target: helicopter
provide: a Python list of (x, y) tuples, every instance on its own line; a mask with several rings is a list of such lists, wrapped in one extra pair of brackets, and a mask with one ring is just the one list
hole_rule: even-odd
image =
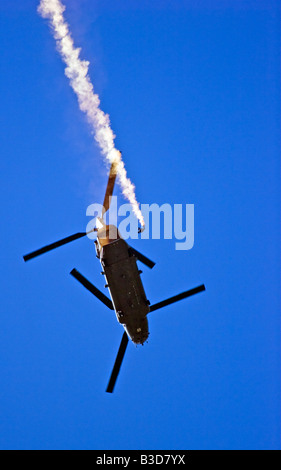
[[(149, 313), (196, 294), (205, 291), (205, 285), (203, 284), (152, 305), (147, 299), (141, 278), (142, 271), (138, 269), (137, 260), (152, 269), (155, 263), (127, 243), (120, 234), (116, 226), (106, 224), (104, 217), (109, 208), (117, 174), (116, 163), (111, 164), (104, 200), (101, 217), (97, 217), (96, 227), (88, 232), (79, 232), (43, 247), (23, 256), (25, 262), (34, 258), (85, 236), (92, 232), (96, 232), (97, 236), (95, 242), (96, 256), (100, 261), (102, 269), (101, 273), (106, 281), (105, 287), (109, 290), (110, 298), (102, 292), (87, 279), (75, 268), (69, 273), (80, 283), (110, 309), (114, 311), (118, 322), (123, 326), (124, 330), (120, 345), (107, 387), (105, 392), (112, 393), (124, 358), (129, 339), (136, 345), (145, 343), (149, 335), (149, 329), (147, 317)], [(139, 228), (139, 233), (144, 229)]]

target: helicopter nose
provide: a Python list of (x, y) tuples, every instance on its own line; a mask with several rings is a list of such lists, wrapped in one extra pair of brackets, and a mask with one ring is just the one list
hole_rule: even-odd
[(135, 344), (141, 344), (143, 345), (148, 338), (149, 335), (148, 328), (146, 324), (139, 324), (136, 328), (133, 335), (132, 334), (132, 339)]

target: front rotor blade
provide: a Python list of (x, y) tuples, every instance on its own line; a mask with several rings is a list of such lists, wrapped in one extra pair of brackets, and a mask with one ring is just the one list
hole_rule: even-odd
[(78, 239), (83, 237), (87, 235), (87, 233), (85, 232), (80, 232), (60, 240), (56, 242), (43, 247), (24, 256), (23, 257), (23, 258), (25, 262), (38, 256), (59, 247)]
[(120, 371), (121, 366), (127, 346), (128, 342), (128, 337), (126, 333), (124, 331), (121, 342), (115, 362), (111, 375), (106, 391), (106, 392), (111, 393), (113, 392), (118, 375)]
[(113, 192), (116, 178), (117, 174), (117, 167), (116, 163), (112, 163), (110, 170), (106, 191), (103, 204), (102, 217), (103, 217), (105, 213), (106, 213), (110, 206), (111, 199)]
[(74, 268), (70, 273), (74, 278), (78, 281), (88, 290), (93, 294), (110, 309), (113, 310), (113, 305), (111, 300), (105, 295), (78, 271), (78, 270)]
[(150, 312), (154, 311), (163, 307), (171, 304), (198, 293), (205, 291), (205, 285), (203, 284), (199, 286), (189, 290), (177, 295), (165, 300), (151, 306), (150, 307)]

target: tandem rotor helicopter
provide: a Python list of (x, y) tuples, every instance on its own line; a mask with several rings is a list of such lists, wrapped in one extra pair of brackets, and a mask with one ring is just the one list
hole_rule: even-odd
[(113, 392), (129, 340), (136, 344), (144, 344), (149, 335), (147, 316), (149, 313), (205, 290), (204, 284), (198, 286), (155, 304), (151, 305), (146, 296), (140, 275), (143, 272), (138, 269), (137, 260), (152, 269), (155, 263), (126, 243), (116, 227), (105, 223), (104, 216), (109, 209), (117, 174), (114, 162), (111, 166), (103, 205), (102, 216), (97, 219), (97, 226), (89, 232), (79, 232), (23, 256), (24, 261), (28, 261), (40, 255), (85, 236), (94, 231), (98, 234), (95, 241), (96, 255), (100, 261), (102, 268), (101, 274), (104, 276), (111, 299), (103, 293), (88, 280), (75, 268), (69, 273), (110, 309), (114, 310), (118, 321), (124, 328), (124, 332), (110, 378), (106, 390), (109, 394)]

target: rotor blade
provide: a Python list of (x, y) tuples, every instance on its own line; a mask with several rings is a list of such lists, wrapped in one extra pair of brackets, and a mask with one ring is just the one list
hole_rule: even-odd
[(139, 261), (140, 261), (144, 264), (151, 269), (155, 266), (155, 262), (152, 261), (148, 258), (139, 252), (135, 249), (131, 247), (129, 247), (129, 249), (133, 255), (134, 254), (137, 257)]
[(113, 162), (111, 165), (106, 191), (103, 204), (102, 217), (103, 217), (105, 213), (106, 213), (110, 206), (111, 199), (113, 192), (114, 187), (117, 174), (117, 168), (116, 163)]
[(126, 333), (124, 331), (121, 342), (115, 362), (111, 375), (106, 391), (106, 392), (111, 393), (113, 392), (118, 375), (120, 371), (121, 366), (127, 346), (128, 342), (128, 337)]
[(77, 280), (88, 290), (93, 294), (110, 309), (114, 311), (113, 305), (111, 300), (89, 281), (80, 273), (74, 268), (70, 273), (73, 277)]
[(48, 245), (47, 245), (43, 247), (24, 256), (23, 257), (24, 261), (27, 261), (47, 252), (71, 242), (87, 235), (87, 232), (79, 232), (75, 234)]
[(151, 306), (150, 307), (150, 312), (154, 311), (161, 308), (181, 300), (198, 293), (205, 291), (205, 285), (203, 284), (199, 286), (189, 290), (177, 295), (165, 300)]

